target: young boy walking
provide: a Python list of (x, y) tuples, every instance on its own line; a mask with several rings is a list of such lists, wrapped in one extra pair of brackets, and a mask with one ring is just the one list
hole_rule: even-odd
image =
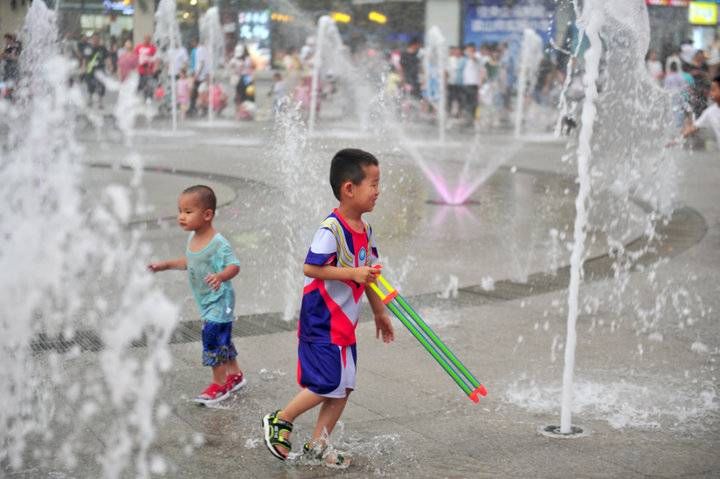
[(187, 244), (185, 256), (181, 258), (153, 263), (147, 267), (154, 272), (172, 269), (188, 270), (191, 289), (199, 309), (202, 321), (203, 365), (212, 367), (212, 383), (193, 401), (206, 405), (220, 402), (245, 385), (246, 381), (236, 361), (237, 352), (232, 341), (232, 322), (234, 318), (235, 295), (230, 280), (239, 273), (239, 262), (227, 240), (215, 230), (212, 223), (216, 208), (216, 197), (212, 189), (203, 185), (196, 185), (184, 190), (178, 200), (178, 224), (186, 231), (191, 231)]
[(328, 438), (344, 410), (350, 393), (355, 389), (355, 377), (357, 358), (355, 331), (359, 315), (359, 302), (364, 291), (373, 310), (377, 336), (387, 343), (394, 340), (393, 327), (380, 299), (367, 285), (375, 281), (380, 270), (372, 266), (378, 257), (372, 230), (362, 219), (362, 215), (373, 210), (379, 194), (380, 172), (378, 160), (372, 154), (356, 149), (345, 149), (337, 152), (331, 162), (330, 183), (339, 205), (321, 224), (314, 237), (304, 264), (305, 283), (298, 328), (298, 356), (297, 381), (303, 389), (282, 409), (266, 415), (263, 419), (265, 445), (275, 457), (285, 461), (291, 449), (290, 437), (295, 419), (308, 410), (320, 406), (318, 418), (310, 440), (303, 447), (304, 454), (311, 460), (322, 460), (329, 466), (346, 467), (350, 460), (340, 453), (328, 449)]

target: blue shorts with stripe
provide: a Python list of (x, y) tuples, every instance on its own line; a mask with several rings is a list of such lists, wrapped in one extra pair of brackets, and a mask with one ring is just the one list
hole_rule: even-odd
[(346, 397), (346, 389), (355, 389), (355, 378), (357, 358), (356, 344), (344, 347), (328, 344), (299, 341), (298, 348), (298, 360), (297, 379), (299, 384), (314, 393), (325, 397), (340, 398)]

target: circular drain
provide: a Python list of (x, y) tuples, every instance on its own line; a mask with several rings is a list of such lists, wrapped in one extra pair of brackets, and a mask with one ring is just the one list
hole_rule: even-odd
[(574, 438), (583, 437), (589, 435), (589, 431), (584, 431), (581, 427), (577, 426), (571, 426), (571, 429), (569, 433), (560, 433), (561, 428), (557, 425), (549, 425), (547, 426), (541, 426), (538, 428), (538, 432), (546, 437), (566, 439), (567, 438)]

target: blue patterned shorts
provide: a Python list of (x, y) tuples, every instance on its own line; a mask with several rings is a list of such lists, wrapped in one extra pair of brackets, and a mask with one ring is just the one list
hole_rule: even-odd
[(202, 335), (203, 351), (202, 358), (203, 366), (207, 366), (214, 367), (233, 359), (238, 355), (232, 340), (232, 322), (219, 323), (206, 320), (203, 324)]

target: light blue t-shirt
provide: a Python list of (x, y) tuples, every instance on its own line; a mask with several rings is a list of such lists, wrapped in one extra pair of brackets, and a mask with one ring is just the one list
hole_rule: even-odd
[(235, 297), (233, 287), (229, 281), (223, 282), (217, 291), (212, 290), (205, 280), (206, 275), (222, 272), (229, 264), (241, 265), (235, 255), (229, 243), (221, 234), (217, 233), (213, 238), (202, 250), (195, 252), (191, 251), (189, 245), (194, 235), (194, 231), (189, 237), (186, 249), (187, 267), (189, 278), (190, 286), (199, 309), (202, 320), (216, 322), (231, 322), (234, 318), (234, 309)]

